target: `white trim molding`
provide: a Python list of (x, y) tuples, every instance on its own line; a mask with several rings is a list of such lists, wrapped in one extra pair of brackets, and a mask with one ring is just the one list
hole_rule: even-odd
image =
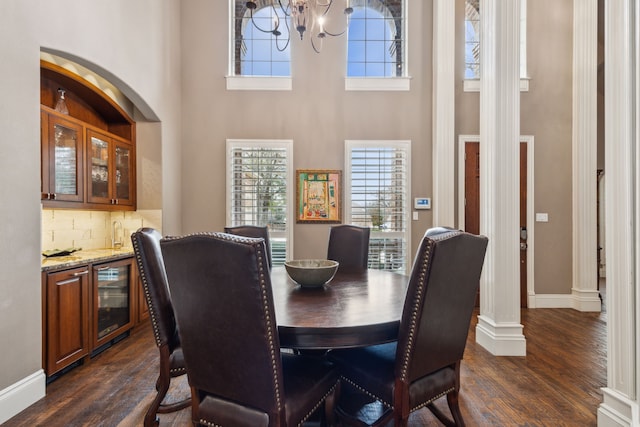
[[(480, 92), (481, 82), (480, 84), (480, 79), (464, 79), (463, 82), (463, 92)], [(529, 92), (529, 86), (530, 78), (520, 78), (520, 92)]]
[(526, 356), (526, 343), (520, 318), (520, 287), (519, 172), (520, 134), (519, 50), (520, 2), (504, 2), (500, 0), (483, 0), (480, 4), (481, 25), (480, 50), (481, 54), (480, 129), (481, 150), (480, 155), (480, 232), (490, 238), (480, 285), (480, 314), (476, 332), (476, 341), (495, 355)]
[(226, 86), (227, 90), (253, 90), (276, 91), (292, 91), (292, 77), (273, 77), (267, 76), (263, 77), (251, 76), (226, 76)]
[(433, 225), (455, 227), (455, 171), (451, 166), (455, 164), (455, 32), (455, 2), (448, 0), (435, 0), (433, 4), (433, 43), (434, 49), (433, 74), (433, 111), (432, 130), (433, 152), (433, 198), (436, 202), (433, 206)]
[(640, 214), (638, 205), (640, 201), (640, 187), (638, 171), (640, 153), (637, 148), (640, 137), (638, 125), (640, 109), (640, 77), (638, 68), (640, 49), (637, 38), (640, 27), (640, 12), (636, 0), (607, 1), (604, 6), (605, 50), (607, 57), (605, 64), (605, 169), (607, 177), (605, 184), (605, 216), (607, 259), (607, 387), (603, 389), (603, 401), (598, 408), (598, 426), (640, 426), (640, 317), (638, 313), (640, 306), (640, 276), (637, 271), (640, 266)]
[(345, 91), (409, 91), (410, 89), (411, 77), (347, 77), (345, 79)]
[(572, 307), (580, 311), (601, 312), (601, 302), (598, 289), (597, 258), (597, 221), (597, 57), (598, 0), (582, 0), (573, 4), (573, 41), (573, 79), (572, 164), (572, 222), (573, 226), (572, 239), (572, 251), (573, 281), (572, 286), (573, 302)]
[(39, 370), (6, 388), (0, 391), (0, 425), (37, 401), (45, 396), (46, 392), (46, 377), (43, 370)]

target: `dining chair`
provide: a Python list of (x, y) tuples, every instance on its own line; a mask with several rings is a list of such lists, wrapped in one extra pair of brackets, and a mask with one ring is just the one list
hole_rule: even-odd
[(343, 224), (330, 227), (327, 255), (327, 259), (334, 260), (339, 262), (339, 270), (350, 269), (366, 270), (368, 267), (368, 259), (370, 232), (370, 228), (353, 225)]
[[(429, 229), (421, 242), (413, 265), (400, 323), (397, 342), (361, 348), (331, 350), (327, 357), (339, 367), (343, 389), (354, 396), (354, 389), (382, 403), (382, 409), (371, 425), (377, 426), (384, 425), (393, 419), (395, 426), (406, 426), (410, 413), (427, 406), (444, 425), (464, 425), (458, 402), (458, 395), (460, 388), (460, 367), (463, 356), (488, 240), (484, 237), (446, 228)], [(349, 425), (363, 425), (354, 415), (367, 413), (353, 404), (356, 399), (340, 399), (337, 409), (341, 421)], [(434, 401), (446, 395), (453, 422), (434, 405)], [(363, 405), (368, 404), (368, 400), (363, 400)]]
[(159, 375), (155, 385), (157, 392), (145, 415), (144, 422), (145, 427), (158, 425), (157, 413), (165, 413), (174, 412), (188, 407), (191, 403), (189, 396), (185, 399), (171, 403), (163, 403), (172, 379), (186, 374), (186, 370), (175, 319), (171, 298), (169, 292), (160, 245), (161, 235), (158, 231), (152, 228), (141, 228), (131, 235), (131, 239), (141, 281), (149, 311), (149, 315), (151, 322), (156, 344), (160, 352), (159, 367)]
[(203, 233), (163, 239), (161, 243), (170, 288), (179, 327), (192, 396), (192, 420), (194, 425), (273, 426), (298, 426), (324, 406), (324, 411), (320, 413), (323, 423), (333, 424), (335, 400), (339, 389), (338, 373), (334, 366), (324, 358), (281, 353), (275, 315), (270, 277), (262, 239), (249, 238), (222, 233)]
[(265, 243), (268, 262), (269, 268), (272, 269), (272, 257), (270, 241), (268, 229), (266, 226), (244, 225), (239, 226), (227, 227), (224, 228), (225, 233), (227, 233), (246, 237), (259, 238), (263, 238)]

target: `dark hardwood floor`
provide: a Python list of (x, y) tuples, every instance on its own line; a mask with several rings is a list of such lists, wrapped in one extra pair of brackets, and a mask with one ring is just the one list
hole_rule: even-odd
[[(583, 313), (569, 309), (523, 309), (522, 314), (527, 351), (527, 357), (495, 357), (475, 342), (476, 315), (472, 322), (462, 367), (460, 402), (463, 415), (468, 426), (596, 426), (596, 409), (602, 400), (600, 388), (606, 386), (606, 309), (601, 313)], [(153, 393), (157, 372), (158, 355), (149, 325), (137, 329), (127, 338), (83, 365), (72, 370), (48, 385), (47, 396), (6, 422), (3, 426), (139, 426)], [(160, 415), (160, 426), (190, 426), (190, 408), (177, 413)], [(410, 419), (410, 426), (436, 426), (440, 425), (426, 408), (413, 413)], [(175, 399), (189, 392), (185, 381), (172, 388), (171, 393)], [(448, 413), (445, 400), (441, 399), (438, 405)]]

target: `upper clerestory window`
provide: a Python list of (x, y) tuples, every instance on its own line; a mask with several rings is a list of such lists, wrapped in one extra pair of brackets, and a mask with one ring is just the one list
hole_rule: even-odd
[(353, 12), (350, 19), (348, 34), (348, 48), (347, 77), (404, 77), (404, 51), (402, 1), (388, 1), (371, 0), (367, 1), (353, 2)]
[(256, 9), (246, 7), (247, 2), (243, 0), (235, 0), (233, 65), (234, 65), (233, 75), (252, 76), (291, 76), (290, 58), (289, 23), (281, 8), (264, 2), (255, 2)]

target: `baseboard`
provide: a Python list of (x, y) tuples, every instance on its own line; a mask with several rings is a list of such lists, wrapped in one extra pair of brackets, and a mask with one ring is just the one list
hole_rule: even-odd
[(40, 370), (0, 391), (0, 425), (34, 403), (45, 396), (46, 392), (46, 377), (43, 370)]
[(570, 294), (537, 294), (528, 296), (528, 308), (570, 308), (585, 312), (601, 312), (601, 302), (597, 291), (585, 293), (585, 292)]
[(529, 295), (528, 302), (528, 308), (573, 308), (573, 299), (572, 295), (568, 294), (537, 294), (533, 295)]
[(602, 388), (603, 394), (603, 401), (598, 408), (597, 413), (597, 423), (598, 427), (628, 427), (640, 425), (640, 408), (637, 402), (631, 400), (627, 397), (613, 389), (607, 387)]

